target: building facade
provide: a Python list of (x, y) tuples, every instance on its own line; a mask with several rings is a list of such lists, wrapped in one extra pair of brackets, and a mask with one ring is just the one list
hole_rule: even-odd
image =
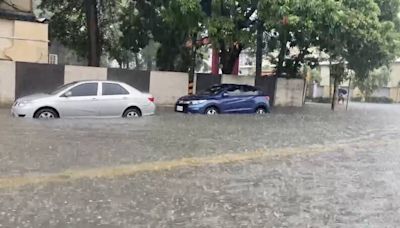
[(7, 0), (0, 2), (0, 60), (41, 63), (48, 63), (49, 59), (48, 54), (48, 24), (40, 22), (37, 20), (33, 13), (32, 0)]
[[(384, 87), (378, 89), (373, 93), (372, 97), (382, 97), (391, 98), (395, 102), (400, 102), (400, 59), (393, 63), (390, 69), (391, 70), (389, 83)], [(325, 62), (320, 63), (319, 69), (321, 77), (321, 81), (314, 84), (313, 89), (313, 98), (323, 97), (325, 98), (330, 97), (330, 92), (331, 88), (330, 81), (330, 70), (329, 63)], [(361, 97), (360, 91), (356, 88), (354, 89), (350, 88), (350, 96), (353, 97)], [(349, 81), (345, 81), (339, 86), (348, 90), (349, 87)]]

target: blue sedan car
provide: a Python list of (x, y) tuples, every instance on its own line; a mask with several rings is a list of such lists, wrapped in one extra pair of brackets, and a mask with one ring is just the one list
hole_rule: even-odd
[(263, 92), (252, 86), (247, 85), (225, 84), (218, 85), (215, 85), (204, 91), (198, 94), (186, 96), (179, 98), (175, 106), (175, 111), (177, 112), (199, 114), (214, 115), (222, 113), (249, 113), (264, 114), (270, 112), (270, 108), (269, 97), (264, 94)]

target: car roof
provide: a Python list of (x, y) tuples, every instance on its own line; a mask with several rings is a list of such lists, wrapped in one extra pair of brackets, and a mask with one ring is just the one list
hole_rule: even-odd
[(225, 83), (221, 84), (217, 84), (213, 86), (217, 86), (228, 87), (237, 86), (246, 86), (253, 87), (255, 86), (244, 84), (238, 84), (228, 83)]
[(78, 80), (71, 83), (78, 83), (93, 82), (101, 82), (116, 83), (124, 83), (119, 81), (105, 80)]

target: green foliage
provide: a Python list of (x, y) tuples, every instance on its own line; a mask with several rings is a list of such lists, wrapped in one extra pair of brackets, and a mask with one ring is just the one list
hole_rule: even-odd
[[(42, 0), (38, 7), (40, 9), (42, 16), (50, 17), (49, 32), (50, 36), (50, 40), (58, 40), (65, 46), (70, 49), (75, 51), (80, 57), (87, 57), (89, 48), (88, 41), (87, 27), (85, 13), (84, 0), (71, 0), (67, 1), (61, 0)], [(114, 1), (107, 1), (99, 0), (97, 7), (99, 15), (100, 42), (103, 48), (103, 50), (113, 46), (115, 39), (113, 39), (114, 30), (109, 27), (117, 23), (118, 15), (118, 5), (120, 4), (120, 0)]]
[[(386, 97), (366, 97), (365, 100), (365, 102), (372, 103), (376, 103), (389, 104), (394, 103), (394, 100), (390, 98)], [(352, 100), (350, 101), (357, 102), (362, 102), (363, 98), (361, 97), (355, 97), (350, 99)]]
[(386, 97), (367, 97), (365, 100), (365, 102), (374, 103), (384, 103), (389, 104), (394, 103), (393, 99)]
[(314, 69), (312, 70), (311, 71), (311, 80), (313, 81), (320, 82), (322, 81), (321, 72), (319, 70), (315, 69)]
[[(335, 63), (346, 64), (360, 80), (367, 78), (370, 72), (379, 67), (390, 64), (398, 53), (400, 41), (400, 20), (398, 16), (400, 5), (399, 0), (229, 0), (212, 0), (211, 17), (206, 17), (199, 0), (148, 0), (144, 1), (126, 0), (110, 1), (98, 0), (99, 20), (102, 48), (108, 57), (125, 64), (144, 54), (137, 55), (151, 42), (158, 43), (156, 55), (157, 65), (160, 70), (170, 70), (186, 72), (191, 62), (191, 49), (184, 46), (186, 42), (194, 38), (199, 38), (201, 33), (208, 33), (213, 47), (219, 49), (220, 59), (223, 73), (231, 73), (234, 64), (243, 48), (254, 47), (256, 22), (261, 22), (266, 34), (269, 34), (268, 47), (270, 52), (275, 51), (279, 53), (273, 61), (276, 65), (277, 74), (300, 78), (303, 66), (315, 67), (319, 59), (311, 55), (311, 49), (315, 49), (330, 56), (331, 61)], [(51, 15), (50, 31), (51, 39), (55, 38), (82, 56), (86, 56), (88, 48), (87, 30), (83, 4), (83, 0), (43, 0), (39, 6), (46, 14)], [(336, 74), (337, 82), (344, 80), (344, 72)]]
[(174, 1), (170, 0), (166, 1), (151, 0), (149, 1), (129, 1), (129, 3), (123, 10), (121, 17), (122, 24), (121, 28), (123, 34), (121, 41), (123, 48), (127, 49), (133, 52), (138, 52), (148, 44), (152, 40), (156, 41), (160, 45), (156, 54), (157, 65), (160, 70), (178, 71), (187, 72), (190, 62), (190, 51), (184, 44), (202, 28), (198, 25), (203, 19), (204, 15), (201, 10), (199, 2), (195, 0), (178, 0)]
[(362, 101), (362, 97), (353, 97), (352, 96), (351, 101), (356, 102), (361, 102)]
[[(278, 35), (272, 36), (269, 46), (270, 50), (278, 50), (280, 54), (276, 61), (278, 73), (297, 74), (302, 64), (308, 64), (314, 66), (316, 59), (309, 58), (309, 48), (316, 47), (321, 51), (328, 54), (333, 62), (347, 62), (350, 69), (354, 70), (359, 77), (364, 77), (366, 73), (393, 60), (399, 49), (399, 35), (394, 27), (398, 20), (396, 12), (399, 12), (399, 5), (397, 0), (344, 0), (340, 1), (332, 0), (289, 0), (273, 1), (263, 0), (262, 5), (261, 17), (269, 31), (275, 31)], [(289, 56), (288, 48), (295, 48), (299, 50), (297, 54)]]
[(252, 18), (256, 11), (258, 0), (231, 0), (227, 1), (221, 0), (212, 0), (212, 14), (206, 24), (208, 34), (211, 39), (213, 47), (219, 49), (220, 63), (222, 66), (222, 72), (226, 74), (232, 73), (233, 67), (243, 48), (254, 45), (255, 39), (255, 26), (256, 18)]
[(331, 102), (331, 98), (327, 97), (316, 97), (318, 98), (314, 98), (310, 99), (313, 101), (311, 102), (320, 103), (326, 103), (326, 104)]
[(354, 86), (358, 88), (362, 94), (364, 98), (370, 97), (373, 93), (375, 91), (379, 88), (381, 88), (387, 85), (390, 79), (390, 71), (387, 66), (380, 68), (369, 73), (367, 77), (363, 78), (356, 77), (354, 81)]

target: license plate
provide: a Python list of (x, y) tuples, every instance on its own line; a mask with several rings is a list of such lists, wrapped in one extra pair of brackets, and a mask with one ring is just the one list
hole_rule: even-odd
[(183, 106), (176, 106), (176, 111), (181, 112), (183, 112), (184, 109)]

